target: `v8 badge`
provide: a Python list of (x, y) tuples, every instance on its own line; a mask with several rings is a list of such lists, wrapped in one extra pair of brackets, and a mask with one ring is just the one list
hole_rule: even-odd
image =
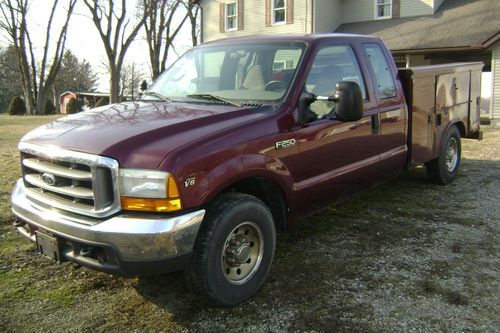
[(185, 178), (184, 184), (186, 188), (190, 186), (194, 186), (195, 184), (196, 179), (195, 177), (191, 177), (186, 179)]

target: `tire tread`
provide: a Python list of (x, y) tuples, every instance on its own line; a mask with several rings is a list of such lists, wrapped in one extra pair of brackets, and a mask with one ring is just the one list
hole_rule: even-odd
[(266, 208), (271, 216), (272, 216), (266, 205), (260, 200), (253, 196), (236, 192), (228, 192), (220, 195), (209, 205), (205, 219), (198, 232), (198, 236), (193, 249), (193, 254), (191, 262), (185, 273), (186, 280), (190, 288), (196, 293), (209, 299), (212, 303), (225, 306), (234, 305), (234, 303), (228, 303), (221, 301), (217, 295), (213, 292), (207, 282), (208, 280), (206, 277), (208, 269), (208, 265), (207, 250), (211, 243), (225, 213), (229, 210), (243, 202), (252, 201)]

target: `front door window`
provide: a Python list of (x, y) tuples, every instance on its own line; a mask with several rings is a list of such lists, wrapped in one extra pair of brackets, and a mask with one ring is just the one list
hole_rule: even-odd
[[(366, 99), (366, 93), (364, 81), (356, 58), (350, 46), (346, 45), (337, 45), (325, 47), (319, 51), (314, 62), (306, 83), (306, 90), (316, 95), (323, 96), (334, 96), (337, 83), (344, 81), (349, 81), (356, 82), (361, 88), (363, 99)], [(331, 112), (335, 105), (335, 102), (321, 101), (317, 101), (311, 104), (311, 111), (319, 118)]]

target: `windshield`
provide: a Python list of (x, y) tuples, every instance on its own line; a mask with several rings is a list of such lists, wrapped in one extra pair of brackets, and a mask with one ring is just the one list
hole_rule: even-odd
[(195, 48), (189, 51), (159, 77), (149, 89), (144, 98), (149, 99), (159, 94), (166, 100), (196, 102), (202, 101), (209, 103), (241, 104), (254, 103), (262, 104), (279, 102), (286, 94), (291, 84), (305, 47), (305, 43), (289, 42), (248, 43), (242, 44), (226, 44)]

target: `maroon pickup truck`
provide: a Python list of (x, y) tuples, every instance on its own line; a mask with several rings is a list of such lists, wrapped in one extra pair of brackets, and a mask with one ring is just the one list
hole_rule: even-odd
[(183, 270), (194, 289), (218, 304), (231, 305), (243, 301), (259, 290), (270, 270), (276, 243), (276, 231), (289, 227), (300, 217), (396, 176), (405, 168), (424, 163), (431, 179), (440, 184), (450, 183), (456, 176), (460, 165), (461, 138), (480, 138), (479, 119), (480, 62), (411, 68), (398, 71), (389, 52), (380, 39), (371, 36), (324, 34), (303, 36), (263, 36), (226, 40), (202, 45), (189, 51), (172, 66), (137, 100), (98, 108), (62, 118), (28, 133), (19, 144), (23, 177), (17, 183), (11, 199), (17, 230), (37, 244), (40, 253), (58, 261), (70, 261), (98, 270), (121, 275), (148, 275)]

